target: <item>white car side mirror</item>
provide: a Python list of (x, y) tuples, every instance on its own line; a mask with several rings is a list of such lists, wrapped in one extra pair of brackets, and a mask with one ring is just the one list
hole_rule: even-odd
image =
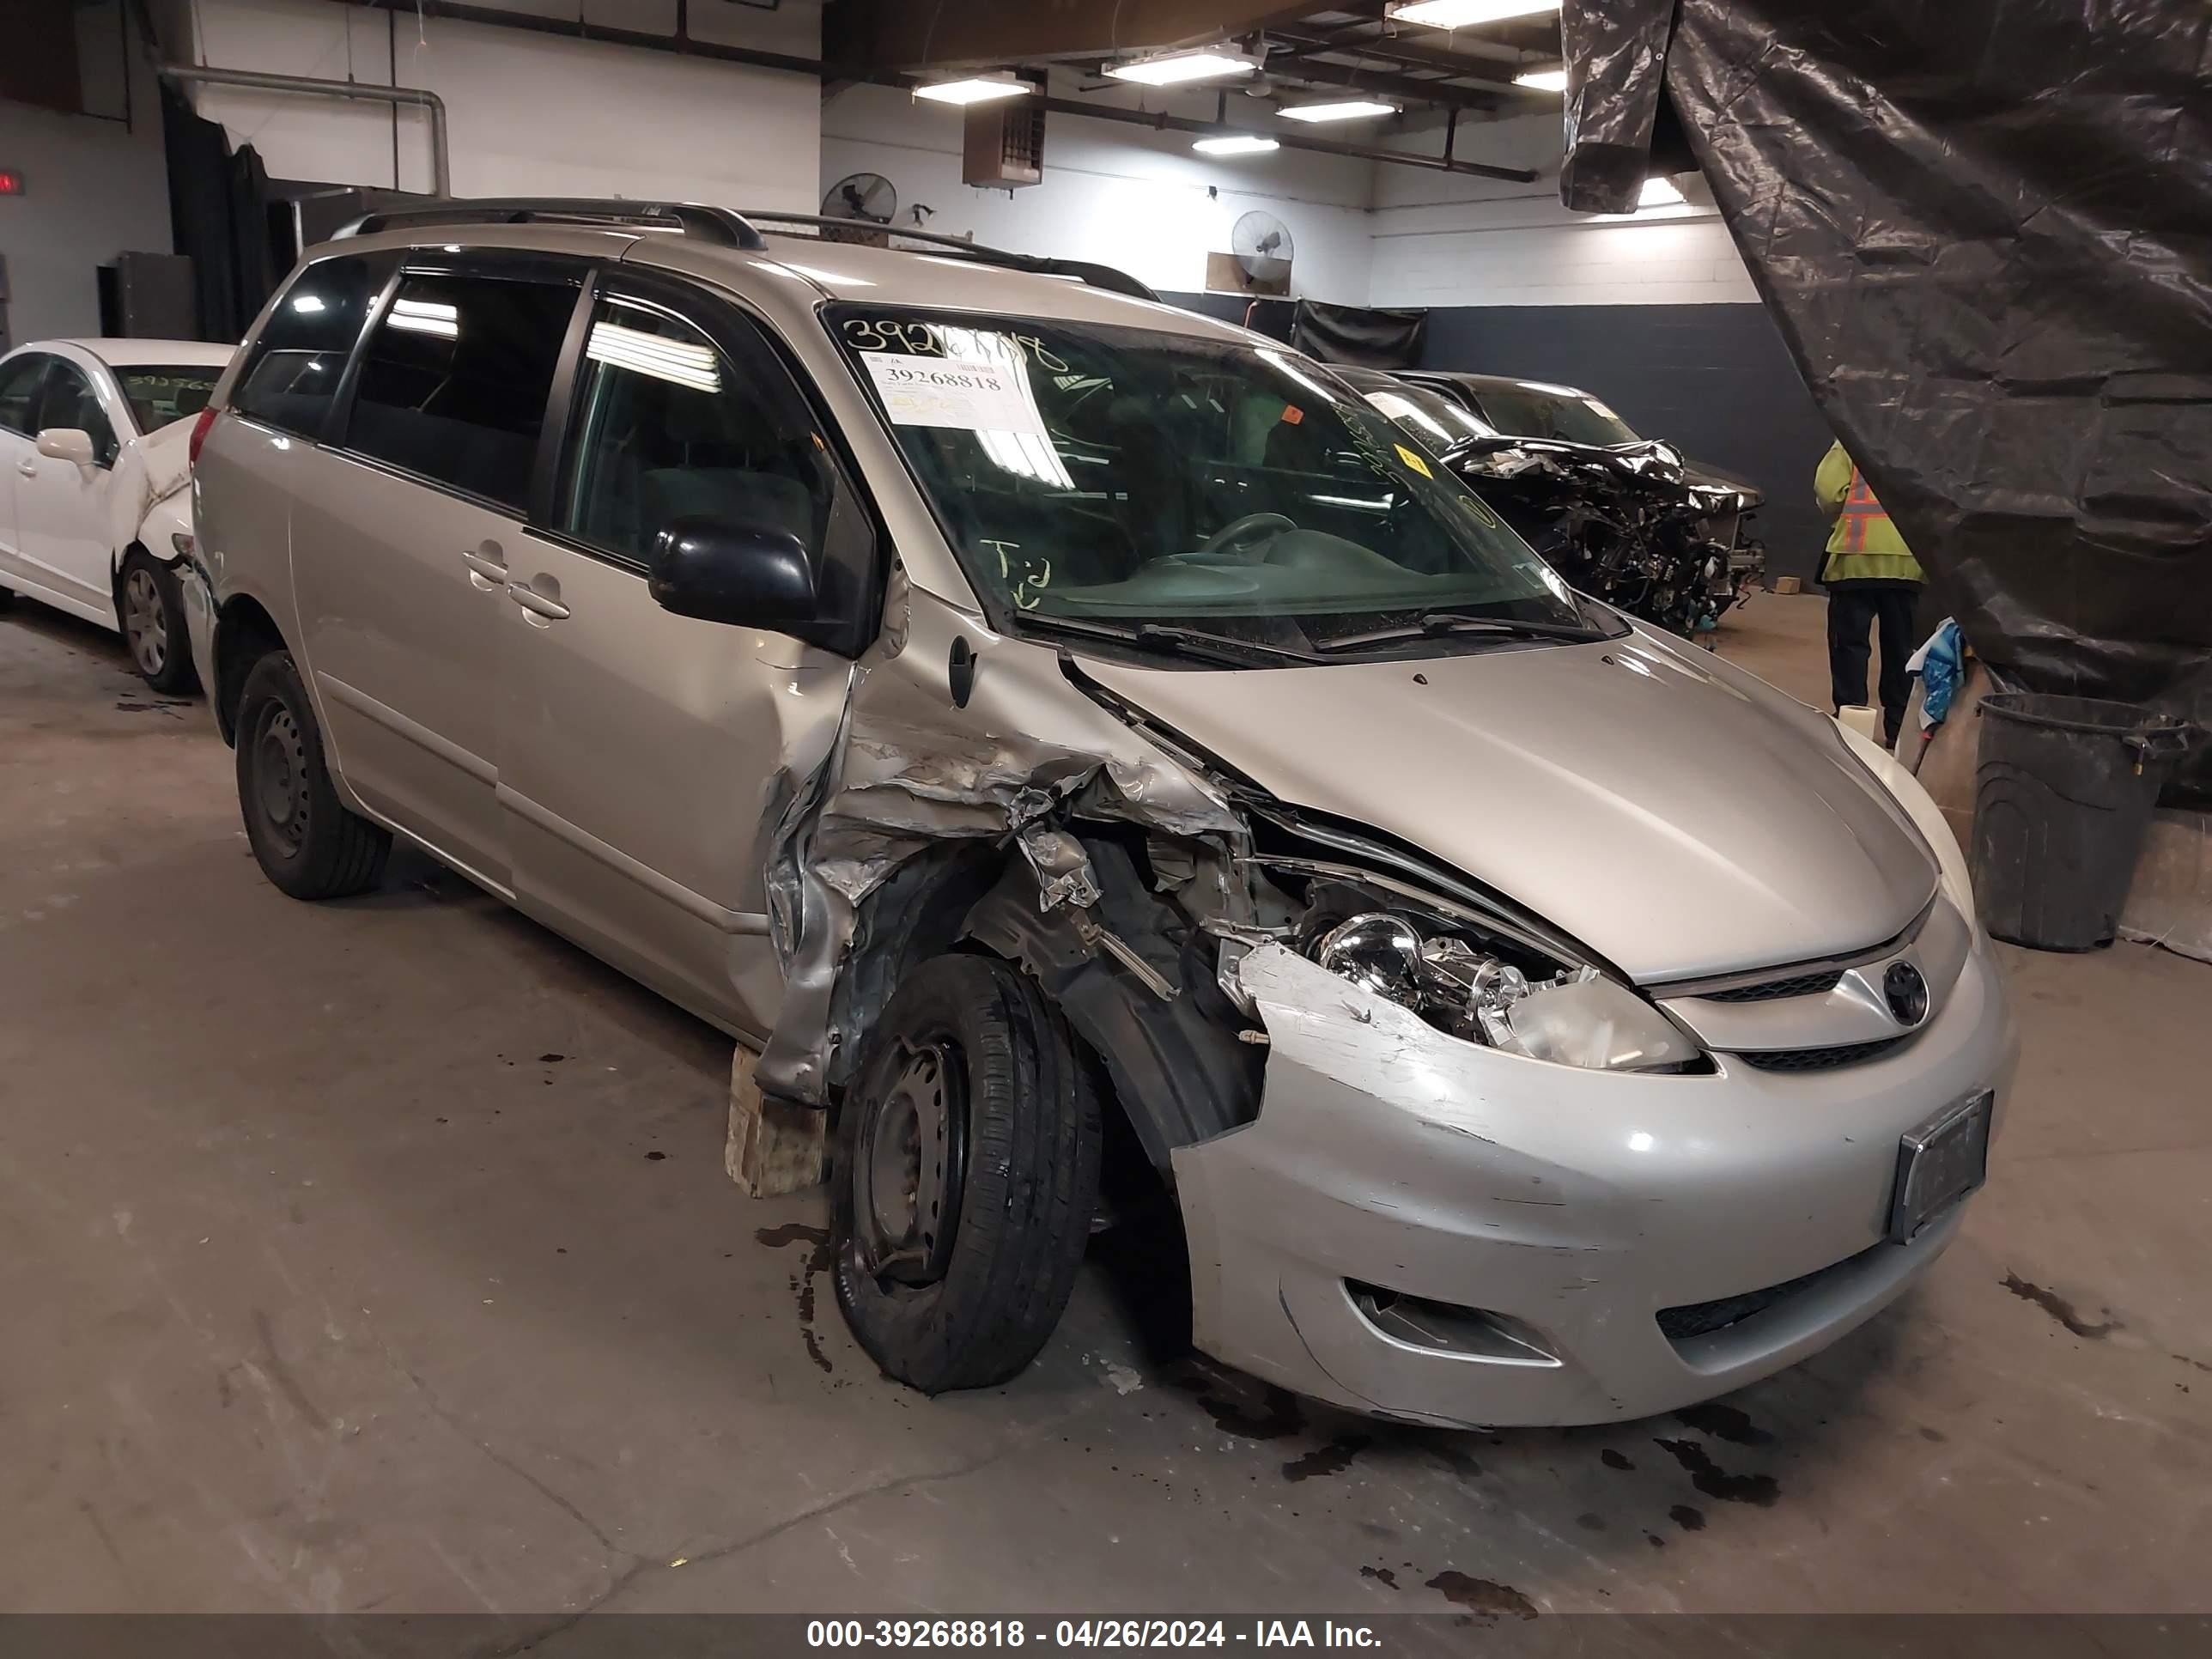
[(82, 467), (94, 466), (97, 461), (94, 441), (89, 433), (81, 428), (47, 428), (39, 432), (36, 441), (37, 452), (41, 455), (73, 463)]

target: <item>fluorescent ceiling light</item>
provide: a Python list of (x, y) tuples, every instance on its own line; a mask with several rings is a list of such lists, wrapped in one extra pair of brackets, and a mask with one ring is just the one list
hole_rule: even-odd
[(1536, 15), (1559, 13), (1562, 0), (1404, 0), (1388, 8), (1388, 15), (1395, 21), (1449, 29)]
[(1685, 199), (1680, 189), (1668, 177), (1652, 176), (1644, 180), (1640, 191), (1638, 204), (1640, 208), (1677, 205), (1683, 204)]
[(1566, 70), (1563, 67), (1522, 72), (1514, 77), (1516, 85), (1531, 89), (1552, 92), (1564, 92), (1566, 82)]
[(611, 367), (641, 374), (700, 392), (719, 392), (721, 385), (716, 353), (709, 346), (670, 338), (603, 321), (595, 323), (586, 344), (586, 356)]
[(386, 321), (390, 328), (458, 339), (458, 307), (449, 303), (402, 297), (394, 300)]
[(1256, 68), (1255, 60), (1245, 54), (1218, 51), (1198, 51), (1154, 57), (1104, 66), (1103, 72), (1111, 77), (1158, 86), (1248, 76)]
[(1236, 135), (1203, 137), (1195, 140), (1192, 147), (1196, 151), (1210, 155), (1226, 155), (1256, 154), (1275, 151), (1280, 147), (1278, 140), (1269, 137)]
[(1028, 95), (1036, 89), (1030, 84), (1010, 76), (984, 76), (960, 79), (915, 88), (915, 97), (954, 105), (964, 106)]
[(1283, 108), (1279, 112), (1283, 118), (1310, 123), (1319, 123), (1386, 116), (1399, 112), (1396, 106), (1372, 100), (1350, 100)]

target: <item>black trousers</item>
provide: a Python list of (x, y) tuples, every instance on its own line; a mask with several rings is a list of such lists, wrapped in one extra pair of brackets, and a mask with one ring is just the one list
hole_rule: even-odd
[(1827, 629), (1832, 700), (1837, 708), (1867, 703), (1870, 628), (1880, 635), (1879, 704), (1884, 714), (1887, 741), (1893, 747), (1899, 734), (1911, 690), (1905, 665), (1919, 642), (1912, 637), (1919, 587), (1909, 582), (1844, 582), (1830, 585)]

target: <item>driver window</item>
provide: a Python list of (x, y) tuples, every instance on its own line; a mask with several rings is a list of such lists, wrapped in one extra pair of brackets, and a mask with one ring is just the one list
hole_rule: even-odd
[(12, 360), (0, 369), (0, 428), (26, 437), (34, 436), (33, 406), (41, 375), (50, 360), (43, 355), (33, 354)]
[(762, 368), (735, 361), (696, 325), (653, 307), (610, 295), (595, 310), (578, 382), (579, 424), (559, 526), (587, 544), (641, 563), (648, 557), (661, 528), (678, 517), (706, 517), (733, 526), (785, 530), (810, 549), (822, 548), (834, 490), (822, 443), (788, 391)]
[(115, 460), (118, 447), (112, 425), (88, 378), (78, 368), (67, 362), (57, 361), (42, 392), (37, 418), (36, 430), (60, 428), (81, 428), (90, 435), (97, 464), (106, 467)]

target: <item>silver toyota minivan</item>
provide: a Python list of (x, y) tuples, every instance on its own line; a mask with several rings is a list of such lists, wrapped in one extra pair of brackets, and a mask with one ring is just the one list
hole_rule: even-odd
[(198, 429), (191, 631), (261, 868), (289, 895), (328, 899), (374, 886), (396, 835), (757, 1049), (766, 1095), (832, 1115), (835, 1284), (854, 1335), (887, 1373), (930, 1392), (1003, 1380), (1037, 1352), (1061, 1312), (1091, 1226), (1109, 1134), (1141, 1148), (1182, 1212), (1196, 1345), (1266, 1379), (1363, 1412), (1443, 1425), (1591, 1423), (1673, 1409), (1763, 1376), (1827, 1345), (1898, 1297), (1947, 1247), (1984, 1172), (2015, 1055), (1998, 975), (1952, 835), (1915, 780), (1822, 713), (1575, 593), (1459, 486), (1425, 444), (1297, 352), (1156, 301), (1118, 271), (915, 238), (920, 251), (825, 239), (812, 222), (685, 205), (501, 200), (386, 214), (312, 252), (260, 317)]

